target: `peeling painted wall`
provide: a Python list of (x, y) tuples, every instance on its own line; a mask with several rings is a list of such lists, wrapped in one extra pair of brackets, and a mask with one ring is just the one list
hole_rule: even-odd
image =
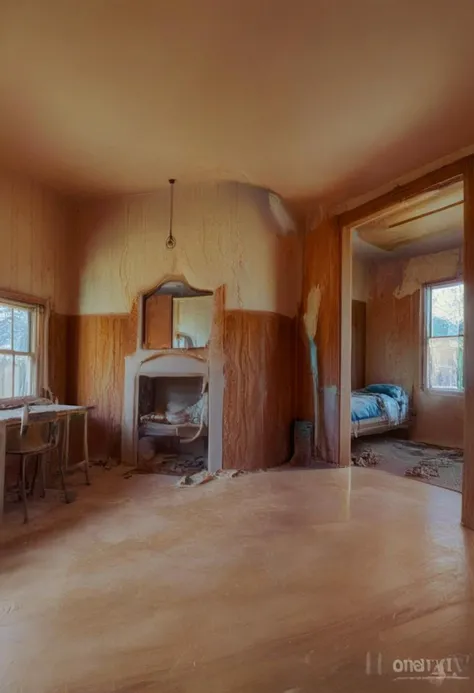
[(134, 350), (137, 326), (132, 306), (138, 294), (150, 289), (169, 276), (183, 276), (194, 287), (219, 291), (219, 317), (214, 316), (214, 338), (210, 347), (214, 382), (224, 375), (225, 385), (222, 417), (224, 422), (222, 446), (224, 463), (227, 467), (258, 468), (282, 464), (289, 455), (291, 423), (295, 416), (295, 360), (296, 318), (301, 290), (301, 240), (275, 214), (269, 203), (268, 191), (245, 185), (228, 183), (187, 186), (176, 183), (173, 232), (177, 245), (171, 252), (164, 247), (169, 225), (169, 188), (149, 194), (106, 199), (81, 201), (75, 215), (75, 246), (71, 268), (76, 303), (71, 320), (71, 340), (74, 349), (72, 371), (78, 373), (70, 399), (97, 405), (91, 420), (94, 454), (113, 454), (118, 447), (122, 406), (124, 355)]
[[(334, 219), (325, 218), (309, 228), (304, 240), (303, 295), (298, 344), (297, 368), (298, 388), (297, 409), (298, 417), (315, 422), (315, 436), (317, 440), (317, 454), (326, 461), (339, 463), (339, 411), (340, 377), (341, 273), (341, 244), (340, 229)], [(314, 342), (317, 347), (318, 381), (318, 391), (316, 397), (314, 390), (314, 353), (307, 336), (316, 331)]]
[(306, 334), (309, 339), (314, 339), (317, 331), (317, 326), (319, 311), (321, 300), (321, 290), (319, 285), (311, 287), (306, 300), (306, 310), (303, 317), (303, 321)]
[(212, 289), (226, 284), (226, 308), (276, 312), (291, 317), (296, 314), (301, 282), (300, 244), (295, 233), (284, 233), (278, 225), (269, 203), (269, 193), (264, 190), (236, 183), (207, 184), (191, 186), (180, 185), (175, 186), (174, 223), (173, 232), (177, 241), (176, 249), (169, 251), (164, 247), (169, 225), (169, 190), (164, 188), (152, 194), (81, 202), (76, 211), (75, 277), (77, 301), (74, 312), (82, 314), (128, 313), (138, 293), (155, 285), (166, 275), (184, 275), (191, 285), (201, 288)]
[(413, 294), (421, 288), (424, 284), (462, 276), (462, 248), (411, 258), (403, 264), (403, 277), (401, 283), (395, 288), (394, 295), (397, 298), (402, 298)]

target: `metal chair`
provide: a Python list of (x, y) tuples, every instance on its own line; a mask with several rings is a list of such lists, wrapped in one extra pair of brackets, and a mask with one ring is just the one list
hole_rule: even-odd
[[(28, 522), (28, 511), (27, 496), (33, 494), (39, 465), (41, 469), (42, 489), (41, 496), (45, 498), (46, 482), (46, 469), (45, 460), (46, 456), (56, 453), (62, 488), (65, 498), (65, 503), (69, 502), (59, 446), (60, 433), (58, 416), (49, 413), (37, 415), (33, 421), (28, 421), (28, 410), (25, 409), (19, 437), (7, 444), (6, 454), (18, 456), (20, 460), (19, 481), (19, 490), (24, 510), (24, 523)], [(29, 459), (36, 457), (36, 461), (33, 478), (29, 492), (27, 488), (27, 464)]]

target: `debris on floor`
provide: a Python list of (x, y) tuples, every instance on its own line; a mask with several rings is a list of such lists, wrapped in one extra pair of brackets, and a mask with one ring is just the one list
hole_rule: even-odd
[[(403, 439), (398, 436), (388, 435), (374, 436), (369, 440), (357, 439), (352, 440), (352, 461), (354, 465), (367, 449), (371, 450), (378, 461), (375, 468), (401, 476), (458, 492), (462, 491), (463, 457), (463, 451), (459, 449), (447, 448)], [(365, 462), (364, 457), (362, 460), (363, 466), (369, 466)]]
[(374, 466), (380, 463), (380, 459), (373, 451), (370, 447), (366, 447), (352, 453), (351, 457), (352, 465), (362, 467)]
[(246, 470), (240, 469), (221, 469), (216, 472), (216, 475), (220, 478), (225, 479), (223, 478), (228, 478), (233, 479), (243, 475), (247, 474)]
[(439, 471), (436, 466), (431, 465), (427, 462), (421, 462), (405, 471), (405, 476), (415, 477), (423, 479), (428, 479), (432, 477), (439, 477)]
[(205, 466), (205, 461), (204, 457), (195, 455), (188, 453), (158, 453), (151, 460), (144, 462), (142, 459), (140, 466), (142, 473), (167, 474), (177, 476), (190, 475), (204, 470)]
[(216, 478), (216, 474), (209, 472), (206, 470), (199, 471), (201, 472), (186, 475), (180, 478), (176, 485), (179, 487), (188, 487), (202, 485), (211, 481)]
[(93, 459), (90, 461), (90, 465), (96, 467), (101, 467), (108, 471), (114, 467), (118, 466), (121, 462), (115, 458), (110, 457), (105, 459), (100, 458), (98, 459)]
[(205, 484), (206, 483), (215, 479), (234, 479), (242, 475), (246, 474), (246, 470), (219, 470), (215, 473), (209, 472), (206, 470), (201, 470), (200, 472), (183, 476), (177, 483), (177, 487), (191, 487)]
[(459, 455), (459, 451), (451, 451), (441, 450), (437, 457), (433, 457), (422, 461), (405, 471), (405, 475), (425, 479), (440, 476), (439, 469), (442, 468), (450, 468), (453, 456), (457, 462)]

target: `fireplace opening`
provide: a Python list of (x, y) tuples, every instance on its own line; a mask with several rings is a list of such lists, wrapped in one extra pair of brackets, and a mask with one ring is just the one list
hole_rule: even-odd
[(192, 473), (208, 467), (208, 386), (206, 377), (193, 375), (188, 376), (182, 375), (140, 375), (138, 391), (138, 430), (137, 461), (140, 468), (159, 473), (167, 473), (181, 475)]

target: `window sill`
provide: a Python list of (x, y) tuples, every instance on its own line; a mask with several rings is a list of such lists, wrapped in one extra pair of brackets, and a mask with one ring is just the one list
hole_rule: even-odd
[(0, 410), (20, 407), (27, 403), (31, 404), (38, 401), (41, 397), (34, 395), (20, 397), (4, 398), (0, 398)]
[(465, 394), (465, 390), (452, 390), (448, 389), (428, 388), (423, 388), (423, 392), (429, 395), (443, 396), (454, 397), (460, 397), (464, 398)]

